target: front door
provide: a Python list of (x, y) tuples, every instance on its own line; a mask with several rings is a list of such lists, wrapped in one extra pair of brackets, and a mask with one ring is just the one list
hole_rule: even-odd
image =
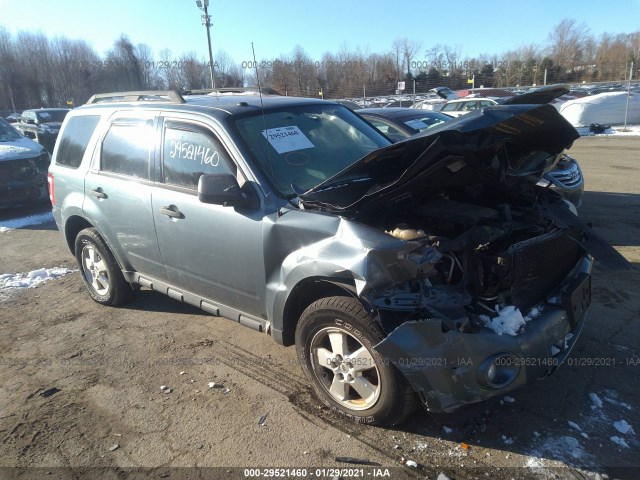
[(197, 195), (198, 180), (202, 174), (221, 173), (233, 173), (241, 185), (245, 178), (212, 129), (198, 122), (165, 118), (163, 125), (159, 166), (153, 193), (153, 211), (159, 247), (169, 282), (199, 296), (258, 317), (266, 318), (265, 301), (265, 281), (262, 232), (264, 212), (262, 208), (244, 209), (201, 203)]

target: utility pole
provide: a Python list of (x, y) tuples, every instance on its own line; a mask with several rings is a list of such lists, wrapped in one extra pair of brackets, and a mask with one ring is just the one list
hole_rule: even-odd
[(214, 69), (212, 53), (211, 40), (210, 34), (211, 22), (211, 17), (208, 13), (209, 0), (197, 0), (196, 3), (197, 7), (204, 11), (202, 18), (203, 24), (206, 28), (208, 47), (209, 61), (210, 79), (213, 90), (216, 88), (214, 73)]

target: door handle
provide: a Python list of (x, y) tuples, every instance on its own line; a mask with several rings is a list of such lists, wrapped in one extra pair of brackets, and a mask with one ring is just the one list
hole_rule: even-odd
[(102, 188), (98, 187), (97, 189), (91, 190), (91, 195), (92, 195), (100, 199), (106, 199), (107, 197), (107, 196), (102, 190)]
[(167, 216), (171, 218), (180, 219), (184, 219), (184, 215), (173, 205), (169, 205), (171, 206), (165, 206), (160, 208), (160, 213)]

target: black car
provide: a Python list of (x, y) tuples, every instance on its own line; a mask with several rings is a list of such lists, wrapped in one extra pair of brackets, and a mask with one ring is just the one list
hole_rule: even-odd
[(50, 159), (49, 154), (42, 146), (23, 136), (4, 120), (0, 118), (0, 208), (13, 207), (48, 199), (47, 180), (47, 171)]
[(52, 153), (62, 122), (70, 109), (58, 108), (51, 108), (47, 109), (39, 109), (25, 110), (22, 114), (20, 120), (15, 127), (25, 136), (34, 140), (42, 145), (51, 153)]
[[(365, 118), (389, 138), (395, 142), (403, 140), (430, 128), (456, 120), (441, 112), (403, 108), (370, 108), (358, 110), (358, 114)], [(554, 189), (577, 208), (581, 206), (584, 189), (584, 179), (579, 163), (565, 152), (559, 158), (554, 169), (543, 176), (538, 185), (547, 188)]]

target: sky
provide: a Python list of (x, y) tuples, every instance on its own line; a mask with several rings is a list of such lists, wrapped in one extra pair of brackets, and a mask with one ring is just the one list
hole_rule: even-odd
[[(209, 12), (212, 16), (212, 43), (214, 54), (223, 49), (238, 63), (252, 61), (252, 41), (258, 60), (271, 60), (290, 53), (299, 44), (313, 60), (320, 60), (323, 53), (329, 51), (336, 53), (346, 47), (349, 51), (357, 48), (366, 53), (384, 53), (390, 51), (393, 40), (406, 37), (423, 44), (416, 60), (424, 59), (424, 52), (437, 44), (458, 47), (463, 57), (472, 57), (483, 53), (498, 54), (530, 44), (546, 45), (550, 31), (565, 17), (587, 25), (596, 37), (604, 32), (617, 33), (631, 33), (640, 30), (640, 0), (619, 0), (613, 9), (610, 3), (593, 0), (542, 0), (517, 2), (500, 0), (468, 1), (452, 3), (428, 0), (406, 0), (399, 2), (376, 0), (340, 0), (273, 2), (254, 0), (228, 1), (210, 0)], [(51, 37), (61, 35), (75, 39), (85, 39), (102, 56), (121, 34), (126, 34), (134, 44), (145, 43), (151, 47), (156, 61), (160, 59), (159, 51), (170, 48), (173, 59), (178, 60), (183, 53), (193, 52), (203, 60), (207, 57), (206, 33), (195, 0), (108, 0), (99, 2), (88, 0), (0, 0), (0, 24), (14, 34), (19, 31), (40, 31)]]

